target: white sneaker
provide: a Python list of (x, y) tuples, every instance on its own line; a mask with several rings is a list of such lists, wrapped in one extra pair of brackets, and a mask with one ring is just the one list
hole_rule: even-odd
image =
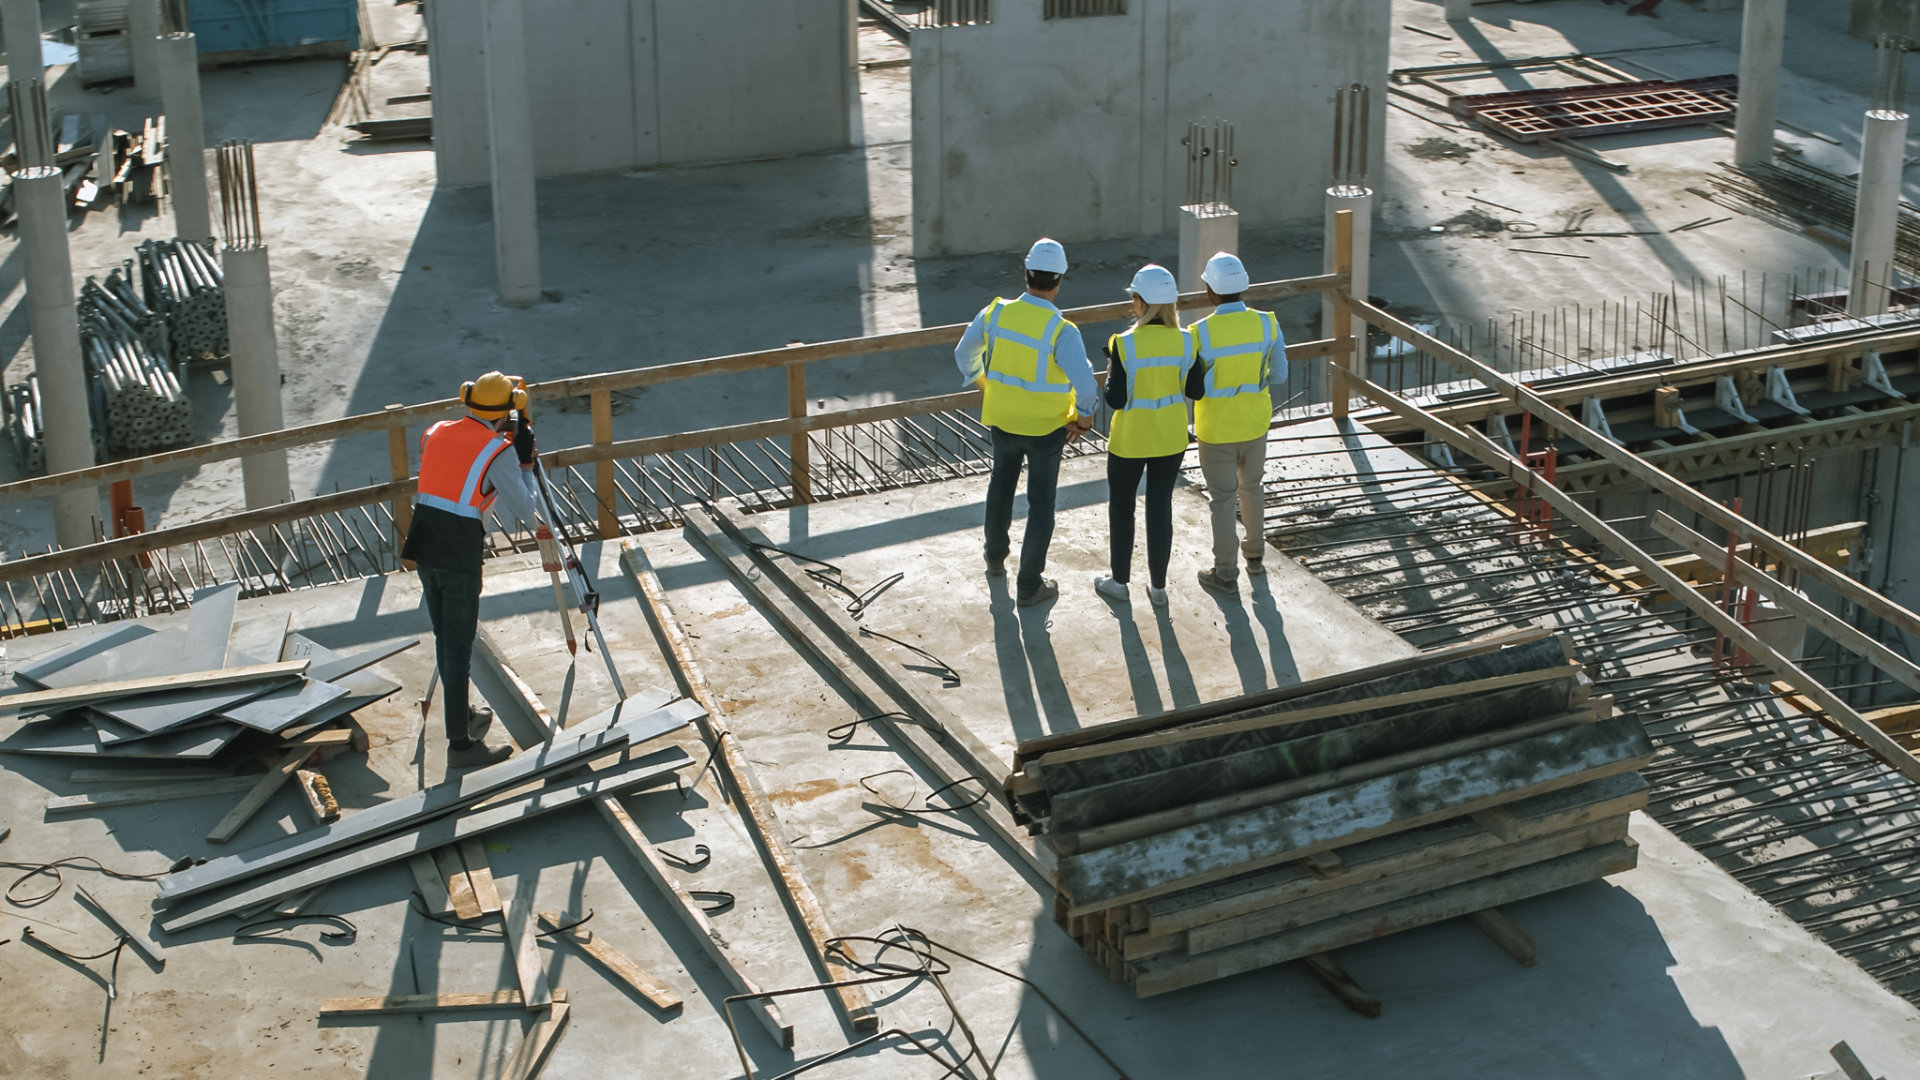
[(1097, 592), (1102, 596), (1108, 599), (1118, 601), (1127, 601), (1129, 597), (1129, 587), (1127, 583), (1117, 581), (1108, 576), (1096, 576), (1094, 584)]
[(1156, 588), (1149, 586), (1148, 592), (1151, 604), (1157, 608), (1166, 608), (1168, 604), (1168, 596), (1166, 588)]

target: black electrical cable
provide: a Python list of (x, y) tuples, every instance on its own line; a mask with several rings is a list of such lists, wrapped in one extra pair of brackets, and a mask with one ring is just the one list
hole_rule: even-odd
[(236, 940), (265, 939), (304, 923), (317, 923), (335, 928), (321, 931), (320, 937), (324, 940), (341, 944), (352, 944), (357, 938), (357, 926), (343, 916), (332, 914), (314, 914), (304, 915), (294, 914), (274, 916), (248, 923), (236, 929), (233, 935)]
[[(493, 927), (476, 926), (454, 919), (450, 919), (427, 910), (425, 897), (416, 890), (409, 894), (409, 903), (415, 912), (431, 922), (469, 932), (479, 936), (496, 937), (505, 937), (505, 930)], [(586, 914), (576, 921), (547, 930), (536, 931), (536, 937), (550, 937), (573, 929), (586, 923), (594, 917), (594, 911), (590, 909)], [(316, 916), (312, 918), (334, 919), (338, 916)], [(275, 920), (262, 920), (268, 923)]]
[[(89, 856), (75, 855), (44, 863), (32, 863), (0, 861), (0, 867), (24, 870), (23, 874), (9, 885), (3, 896), (10, 903), (19, 907), (31, 907), (49, 900), (58, 894), (64, 882), (61, 871), (62, 867), (77, 867), (84, 863), (92, 863), (92, 868), (105, 875), (116, 879), (134, 881), (153, 881), (169, 875), (175, 868), (147, 874), (139, 874), (115, 870)], [(33, 879), (50, 874), (54, 882), (47, 891), (22, 898), (15, 893), (22, 886)]]
[(971, 776), (962, 777), (932, 790), (923, 799), (923, 808), (916, 809), (899, 805), (869, 782), (883, 776), (894, 774), (914, 776), (908, 769), (894, 768), (859, 778), (860, 785), (890, 808), (901, 813), (921, 815), (953, 812), (971, 807), (984, 801), (988, 795), (985, 790), (975, 793), (966, 801), (938, 807), (932, 803), (935, 798), (963, 784), (979, 782), (978, 778)]

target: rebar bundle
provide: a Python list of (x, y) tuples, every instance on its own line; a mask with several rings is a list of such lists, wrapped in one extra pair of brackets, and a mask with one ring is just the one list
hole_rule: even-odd
[(14, 384), (7, 391), (7, 413), (8, 425), (23, 469), (30, 474), (44, 473), (46, 460), (43, 434), (45, 427), (37, 376), (30, 376), (27, 382)]
[(168, 332), (167, 358), (179, 365), (201, 358), (221, 358), (229, 353), (223, 273), (218, 263), (206, 246), (177, 238), (171, 241), (147, 241), (137, 247), (145, 305), (166, 321)]
[[(1721, 171), (1709, 178), (1716, 202), (1734, 209), (1795, 227), (1818, 226), (1841, 238), (1851, 235), (1858, 190), (1857, 179), (1835, 174), (1803, 162), (1781, 160), (1772, 165), (1749, 166), (1742, 172), (1722, 163)], [(1902, 200), (1894, 249), (1897, 268), (1907, 273), (1920, 273), (1920, 210)]]

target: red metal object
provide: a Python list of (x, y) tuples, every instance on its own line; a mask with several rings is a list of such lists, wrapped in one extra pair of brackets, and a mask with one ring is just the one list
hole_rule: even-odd
[[(1516, 487), (1515, 511), (1522, 539), (1544, 543), (1551, 533), (1553, 512), (1552, 505), (1538, 496), (1526, 481), (1522, 480)], [(1557, 478), (1557, 448), (1550, 442), (1540, 451), (1531, 451), (1531, 414), (1523, 414), (1519, 448), (1522, 464), (1548, 486), (1555, 485)]]
[[(118, 481), (110, 485), (109, 496), (110, 510), (115, 538), (138, 534), (146, 531), (146, 523), (143, 508), (132, 504), (132, 486), (130, 479)], [(151, 553), (141, 552), (135, 556), (136, 562), (144, 569), (151, 569)]]
[(1449, 102), (1452, 111), (1513, 140), (1527, 143), (1661, 128), (1733, 121), (1735, 111), (1737, 76), (1724, 75), (1684, 80), (1661, 80), (1581, 85), (1533, 90), (1457, 96)]

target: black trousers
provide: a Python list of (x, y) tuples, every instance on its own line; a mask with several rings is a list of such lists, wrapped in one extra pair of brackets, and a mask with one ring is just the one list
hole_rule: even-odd
[(478, 573), (441, 569), (422, 565), (418, 568), (430, 622), (433, 627), (447, 737), (451, 746), (457, 750), (469, 745), (468, 728), (471, 660), (477, 628), (481, 578)]
[(1184, 456), (1182, 452), (1153, 458), (1130, 458), (1109, 454), (1107, 463), (1111, 568), (1114, 581), (1128, 582), (1135, 541), (1135, 503), (1143, 472), (1146, 479), (1146, 524), (1149, 574), (1152, 588), (1165, 588), (1173, 535), (1171, 498)]
[(985, 508), (985, 558), (991, 562), (1003, 561), (1010, 552), (1010, 531), (1017, 487), (1023, 464), (1027, 469), (1028, 511), (1016, 581), (1018, 595), (1026, 598), (1039, 590), (1054, 527), (1058, 476), (1068, 431), (1063, 427), (1043, 436), (1024, 436), (990, 427), (993, 457)]

